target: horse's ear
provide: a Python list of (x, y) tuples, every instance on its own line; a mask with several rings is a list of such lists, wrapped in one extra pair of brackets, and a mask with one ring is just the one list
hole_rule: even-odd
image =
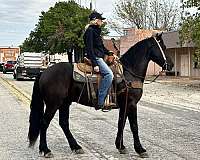
[(163, 32), (159, 32), (161, 33), (157, 33), (157, 37), (161, 39)]
[(157, 33), (156, 32), (155, 37), (158, 41), (162, 39), (162, 36), (163, 32), (158, 32), (160, 33)]
[(157, 34), (154, 36), (158, 37), (159, 35), (159, 33), (155, 33)]
[(152, 37), (161, 38), (162, 37), (162, 33), (164, 32), (159, 32), (155, 33), (155, 31), (152, 35)]

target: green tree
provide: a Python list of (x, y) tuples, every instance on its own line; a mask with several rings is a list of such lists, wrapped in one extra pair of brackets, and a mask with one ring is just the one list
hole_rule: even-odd
[(195, 64), (199, 67), (200, 67), (200, 12), (199, 14), (200, 8), (200, 0), (182, 0), (182, 4), (183, 12), (182, 19), (183, 21), (181, 25), (180, 34), (180, 39), (182, 43), (187, 43), (192, 41), (195, 44), (196, 48), (195, 54), (193, 56), (193, 60)]
[(39, 21), (37, 25), (36, 23), (36, 28), (31, 32), (29, 36), (23, 43), (21, 47), (23, 51), (33, 51), (37, 52), (44, 51), (52, 53), (52, 54), (57, 53), (62, 53), (75, 48), (83, 48), (83, 42), (82, 38), (84, 30), (85, 25), (88, 23), (88, 16), (91, 12), (91, 10), (82, 7), (74, 1), (72, 0), (71, 1), (65, 2), (60, 2), (56, 3), (54, 7), (52, 7), (46, 12), (42, 12), (40, 18), (39, 16)]
[[(198, 48), (200, 47), (200, 12), (199, 14), (200, 8), (200, 0), (182, 0), (183, 15), (182, 18), (183, 22), (182, 22), (180, 31), (181, 35), (181, 39), (183, 42), (188, 41), (193, 41)], [(194, 11), (196, 7), (196, 12), (194, 12)], [(191, 11), (190, 8), (193, 8)]]
[(38, 31), (37, 27), (34, 31), (30, 31), (32, 32), (30, 33), (28, 38), (25, 39), (22, 45), (20, 45), (21, 51), (22, 52), (39, 52), (44, 51), (44, 40), (42, 39), (45, 39), (41, 37), (41, 33), (39, 29)]

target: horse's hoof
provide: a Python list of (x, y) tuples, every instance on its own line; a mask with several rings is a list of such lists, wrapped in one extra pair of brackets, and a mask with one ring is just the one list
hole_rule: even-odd
[(34, 145), (30, 144), (29, 143), (28, 148), (34, 149)]
[(140, 156), (138, 157), (143, 158), (149, 158), (149, 156), (147, 152), (144, 152), (138, 155)]
[(85, 153), (83, 149), (79, 149), (72, 151), (77, 154), (84, 154)]
[(50, 152), (48, 153), (47, 153), (43, 156), (46, 158), (53, 158), (54, 157), (52, 153)]
[(128, 152), (129, 151), (125, 148), (123, 149), (118, 149), (119, 153), (122, 154), (127, 154)]
[(45, 152), (39, 152), (39, 156), (42, 157), (44, 156), (46, 158), (53, 158), (54, 157), (52, 153), (50, 152), (49, 152), (45, 154), (43, 153)]

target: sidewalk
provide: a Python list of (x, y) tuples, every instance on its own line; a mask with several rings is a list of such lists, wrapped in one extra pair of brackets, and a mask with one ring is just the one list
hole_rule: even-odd
[(148, 84), (144, 84), (144, 86), (143, 95), (141, 100), (148, 102), (159, 104), (171, 105), (188, 109), (194, 110), (200, 112), (200, 80), (192, 80), (188, 78), (174, 77), (168, 77), (160, 76), (155, 82)]
[(0, 160), (16, 160), (33, 159), (38, 156), (38, 151), (36, 150), (29, 149), (27, 139), (29, 120), (29, 109), (21, 103), (21, 101), (16, 98), (5, 86), (0, 83), (0, 91), (1, 89), (0, 96), (0, 120), (1, 118), (0, 125), (0, 156)]
[(158, 82), (165, 84), (168, 84), (180, 86), (189, 87), (199, 88), (199, 92), (200, 90), (200, 79), (198, 80), (185, 77), (181, 77), (167, 76), (161, 76), (155, 81)]

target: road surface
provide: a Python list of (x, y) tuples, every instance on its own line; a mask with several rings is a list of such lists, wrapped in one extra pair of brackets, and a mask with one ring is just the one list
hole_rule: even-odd
[[(200, 112), (199, 108), (198, 95), (200, 91), (196, 88), (195, 90), (190, 87), (179, 86), (162, 83), (153, 83), (144, 86), (144, 92), (143, 97), (138, 106), (138, 113), (139, 133), (142, 144), (147, 150), (149, 154), (148, 160), (196, 160), (200, 159)], [(56, 160), (68, 159), (93, 160), (98, 159), (102, 160), (106, 159), (111, 160), (115, 160), (140, 159), (135, 152), (133, 148), (133, 141), (128, 122), (127, 121), (124, 136), (124, 143), (128, 149), (129, 153), (125, 155), (120, 155), (116, 149), (114, 143), (116, 135), (117, 129), (118, 110), (113, 110), (107, 114), (100, 111), (96, 111), (92, 108), (73, 103), (70, 114), (70, 127), (72, 132), (77, 140), (82, 146), (85, 152), (83, 155), (77, 155), (72, 153), (62, 131), (61, 130), (58, 124), (58, 116), (56, 115), (48, 130), (48, 141), (49, 147), (52, 151)], [(34, 149), (28, 148), (27, 138), (29, 110), (29, 101), (32, 91), (33, 80), (18, 81), (12, 80), (12, 74), (8, 74), (4, 75), (0, 73), (0, 116), (1, 120), (0, 123), (0, 160), (18, 160), (44, 159), (43, 157), (39, 157), (38, 150), (38, 144), (37, 142)], [(189, 95), (196, 93), (197, 97)]]

